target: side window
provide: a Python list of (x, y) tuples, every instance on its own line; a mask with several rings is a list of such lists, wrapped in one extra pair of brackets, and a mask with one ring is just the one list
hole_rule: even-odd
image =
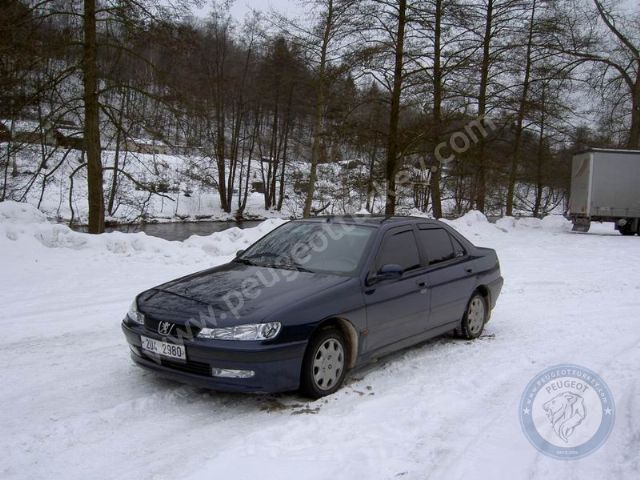
[(418, 233), (420, 242), (426, 251), (430, 265), (442, 262), (455, 258), (456, 254), (452, 243), (452, 238), (444, 229), (438, 228), (420, 230)]
[(398, 233), (387, 235), (383, 241), (376, 267), (378, 269), (387, 264), (398, 264), (406, 271), (420, 267), (420, 260), (418, 248), (414, 236), (413, 231), (407, 230)]
[(457, 258), (465, 256), (467, 252), (463, 245), (454, 237), (450, 235), (451, 240), (453, 245), (455, 257)]

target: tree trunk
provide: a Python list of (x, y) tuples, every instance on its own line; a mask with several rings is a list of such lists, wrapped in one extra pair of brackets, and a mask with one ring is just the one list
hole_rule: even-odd
[(124, 111), (125, 111), (125, 99), (128, 99), (128, 92), (126, 96), (123, 92), (119, 114), (119, 124), (115, 126), (116, 128), (116, 142), (114, 154), (114, 167), (112, 175), (112, 180), (109, 193), (107, 211), (110, 215), (114, 215), (114, 209), (115, 199), (117, 192), (118, 180), (119, 162), (120, 148), (122, 135)]
[(634, 88), (632, 94), (632, 102), (631, 125), (628, 142), (627, 143), (627, 148), (634, 149), (640, 149), (640, 61), (635, 61), (637, 70)]
[(398, 130), (403, 79), (405, 27), (407, 20), (407, 0), (399, 0), (398, 5), (398, 19), (396, 37), (394, 76), (389, 123), (389, 134), (387, 146), (387, 153), (385, 177), (387, 185), (386, 195), (385, 212), (386, 216), (395, 214), (396, 201), (397, 197), (396, 186), (396, 176), (398, 172), (399, 155), (398, 136)]
[(275, 100), (274, 112), (273, 115), (271, 137), (269, 149), (269, 158), (266, 181), (264, 185), (265, 191), (265, 208), (268, 209), (272, 208), (274, 201), (273, 201), (275, 185), (275, 181), (274, 178), (276, 175), (278, 159), (278, 135), (280, 119), (279, 118), (279, 93), (277, 93)]
[[(225, 124), (224, 111), (218, 115), (217, 124), (216, 153), (216, 159), (218, 174), (218, 188), (222, 211), (229, 213), (230, 209), (227, 203), (226, 175), (225, 144), (226, 144), (225, 137)], [(223, 109), (220, 105), (216, 108)]]
[(88, 233), (97, 234), (104, 232), (104, 208), (103, 175), (101, 153), (99, 122), (99, 101), (97, 89), (97, 50), (96, 17), (96, 0), (84, 0), (84, 35), (82, 68), (83, 72), (84, 102), (84, 135), (87, 166), (88, 195), (89, 217)]
[(239, 206), (237, 216), (242, 218), (246, 208), (249, 190), (251, 171), (251, 164), (257, 136), (258, 138), (260, 127), (260, 114), (259, 109), (256, 109), (253, 133), (251, 136), (247, 159), (247, 167), (243, 195), (241, 200), (239, 200)]
[(279, 193), (277, 203), (277, 210), (281, 212), (284, 200), (286, 179), (286, 169), (288, 148), (289, 136), (292, 120), (292, 112), (294, 86), (292, 85), (289, 92), (287, 106), (285, 117), (284, 133), (283, 138), (282, 157), (280, 177)]
[(327, 6), (326, 20), (320, 54), (320, 60), (318, 72), (318, 85), (313, 126), (313, 136), (310, 171), (307, 188), (307, 192), (303, 212), (303, 217), (308, 218), (311, 214), (311, 210), (317, 177), (317, 167), (320, 156), (321, 144), (321, 139), (324, 134), (323, 123), (323, 117), (325, 108), (326, 68), (328, 48), (334, 21), (333, 0), (329, 0)]
[(523, 90), (518, 111), (514, 144), (514, 149), (509, 174), (509, 181), (506, 202), (506, 216), (512, 216), (513, 212), (515, 192), (515, 188), (517, 179), (517, 170), (520, 161), (523, 125), (526, 112), (526, 107), (530, 85), (530, 79), (532, 64), (533, 37), (535, 18), (537, 0), (533, 0), (531, 13), (526, 52), (525, 75), (523, 85)]
[(434, 48), (433, 85), (434, 90), (433, 117), (433, 154), (434, 164), (430, 179), (430, 185), (432, 204), (432, 213), (435, 218), (441, 218), (443, 214), (442, 210), (440, 185), (441, 175), (441, 167), (440, 162), (435, 163), (436, 157), (435, 152), (441, 138), (442, 126), (442, 77), (441, 54), (441, 30), (443, 11), (443, 0), (436, 0), (435, 5), (436, 8), (435, 13)]
[(374, 181), (375, 162), (377, 154), (378, 147), (378, 143), (377, 139), (374, 139), (369, 161), (369, 172), (367, 180), (367, 193), (366, 210), (371, 213), (373, 213), (373, 208), (375, 200)]
[(543, 192), (544, 187), (543, 183), (544, 161), (544, 141), (546, 117), (546, 87), (542, 86), (541, 109), (540, 129), (537, 153), (536, 176), (536, 193), (533, 212), (534, 217), (539, 217), (541, 208)]
[[(487, 91), (488, 85), (491, 48), (492, 31), (493, 27), (493, 6), (494, 0), (488, 0), (486, 6), (485, 31), (483, 41), (483, 52), (478, 103), (478, 115), (481, 122), (484, 117), (486, 112)], [(476, 187), (476, 209), (484, 213), (485, 212), (486, 190), (486, 145), (484, 137), (481, 135), (479, 139), (478, 165)]]

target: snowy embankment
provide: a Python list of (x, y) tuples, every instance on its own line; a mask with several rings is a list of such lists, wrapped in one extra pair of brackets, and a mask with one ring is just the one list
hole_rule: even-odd
[[(198, 155), (179, 155), (121, 152), (119, 167), (146, 188), (142, 190), (124, 175), (119, 176), (112, 214), (107, 214), (107, 220), (123, 223), (138, 222), (142, 220), (164, 222), (212, 220), (234, 220), (234, 212), (238, 207), (239, 193), (233, 194), (232, 213), (225, 213), (221, 207), (217, 189), (206, 185), (205, 178), (216, 178), (217, 172), (214, 161)], [(61, 151), (49, 147), (44, 151), (48, 153), (47, 169), (38, 169), (42, 162), (42, 151), (38, 145), (23, 145), (16, 154), (17, 176), (10, 175), (7, 180), (7, 198), (18, 199), (37, 207), (49, 217), (67, 221), (73, 216), (76, 223), (84, 224), (88, 222), (87, 182), (85, 169), (76, 170), (84, 161), (80, 150)], [(265, 209), (263, 193), (249, 193), (244, 214), (245, 218), (288, 218), (297, 207), (285, 200), (282, 211)], [(105, 197), (109, 197), (111, 189), (115, 152), (111, 150), (103, 150)], [(253, 181), (260, 181), (260, 162), (252, 161), (250, 187)], [(150, 195), (149, 188), (159, 193)], [(0, 143), (0, 148), (6, 148), (6, 143)], [(74, 179), (72, 186), (71, 175)]]
[[(119, 323), (135, 293), (171, 278), (227, 261), (235, 252), (279, 224), (271, 220), (254, 229), (228, 231), (183, 242), (169, 242), (139, 234), (112, 233), (97, 237), (71, 232), (64, 226), (48, 224), (32, 207), (0, 202), (0, 325), (4, 334), (0, 358), (2, 366), (0, 478), (126, 479), (155, 478), (273, 478), (472, 479), (519, 478), (637, 479), (640, 475), (640, 331), (638, 324), (640, 289), (637, 261), (640, 256), (640, 238), (619, 236), (610, 225), (597, 226), (591, 234), (573, 234), (563, 218), (552, 217), (542, 221), (503, 219), (494, 225), (475, 212), (450, 223), (478, 245), (495, 247), (499, 255), (506, 284), (484, 336), (474, 343), (442, 337), (353, 373), (343, 391), (313, 403), (294, 395), (250, 396), (213, 393), (160, 379), (132, 365)], [(609, 385), (616, 401), (616, 426), (603, 448), (579, 461), (563, 462), (540, 455), (523, 436), (518, 419), (518, 401), (529, 380), (544, 368), (561, 363), (575, 363), (596, 371)]]

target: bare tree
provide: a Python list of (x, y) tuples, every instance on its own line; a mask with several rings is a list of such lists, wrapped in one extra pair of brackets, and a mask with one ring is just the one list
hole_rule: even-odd
[(515, 128), (515, 135), (513, 151), (510, 164), (506, 202), (506, 216), (513, 216), (513, 210), (518, 167), (521, 155), (523, 127), (527, 110), (529, 97), (529, 91), (531, 84), (531, 73), (533, 65), (534, 43), (534, 37), (536, 30), (536, 9), (538, 4), (538, 0), (532, 0), (530, 10), (530, 16), (527, 31), (527, 37), (525, 51), (523, 78), (519, 98)]
[[(591, 76), (591, 85), (602, 93), (610, 108), (606, 114), (615, 117), (628, 119), (625, 143), (628, 148), (640, 148), (640, 33), (640, 11), (633, 11), (618, 2), (599, 0), (571, 0), (561, 4), (562, 26), (557, 33), (555, 47), (558, 52), (569, 55), (577, 65), (590, 64), (598, 68), (584, 74)], [(591, 5), (591, 9), (585, 8)]]
[(312, 139), (310, 159), (310, 168), (303, 211), (303, 216), (307, 218), (311, 215), (317, 177), (318, 164), (323, 154), (323, 139), (326, 134), (326, 118), (327, 98), (331, 80), (330, 67), (339, 61), (344, 52), (344, 41), (352, 32), (356, 17), (355, 10), (359, 2), (355, 0), (312, 0), (307, 2), (308, 10), (314, 19), (318, 19), (310, 30), (302, 25), (286, 21), (284, 30), (291, 37), (293, 42), (303, 48), (306, 53), (314, 79), (314, 86), (315, 96), (312, 115)]

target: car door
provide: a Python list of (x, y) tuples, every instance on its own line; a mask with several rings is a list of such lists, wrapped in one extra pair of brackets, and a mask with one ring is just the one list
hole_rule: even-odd
[(392, 228), (384, 235), (374, 262), (370, 269), (370, 273), (375, 273), (384, 265), (393, 264), (400, 265), (404, 271), (402, 277), (390, 280), (370, 281), (364, 286), (364, 297), (367, 313), (368, 336), (367, 341), (367, 351), (374, 351), (425, 331), (426, 319), (428, 308), (428, 292), (426, 288), (427, 276), (415, 236), (413, 226)]
[(429, 291), (429, 329), (435, 328), (461, 320), (476, 282), (473, 270), (473, 260), (468, 254), (462, 244), (443, 228), (433, 225), (418, 225), (417, 235), (419, 244), (428, 260), (429, 265), (427, 282)]

